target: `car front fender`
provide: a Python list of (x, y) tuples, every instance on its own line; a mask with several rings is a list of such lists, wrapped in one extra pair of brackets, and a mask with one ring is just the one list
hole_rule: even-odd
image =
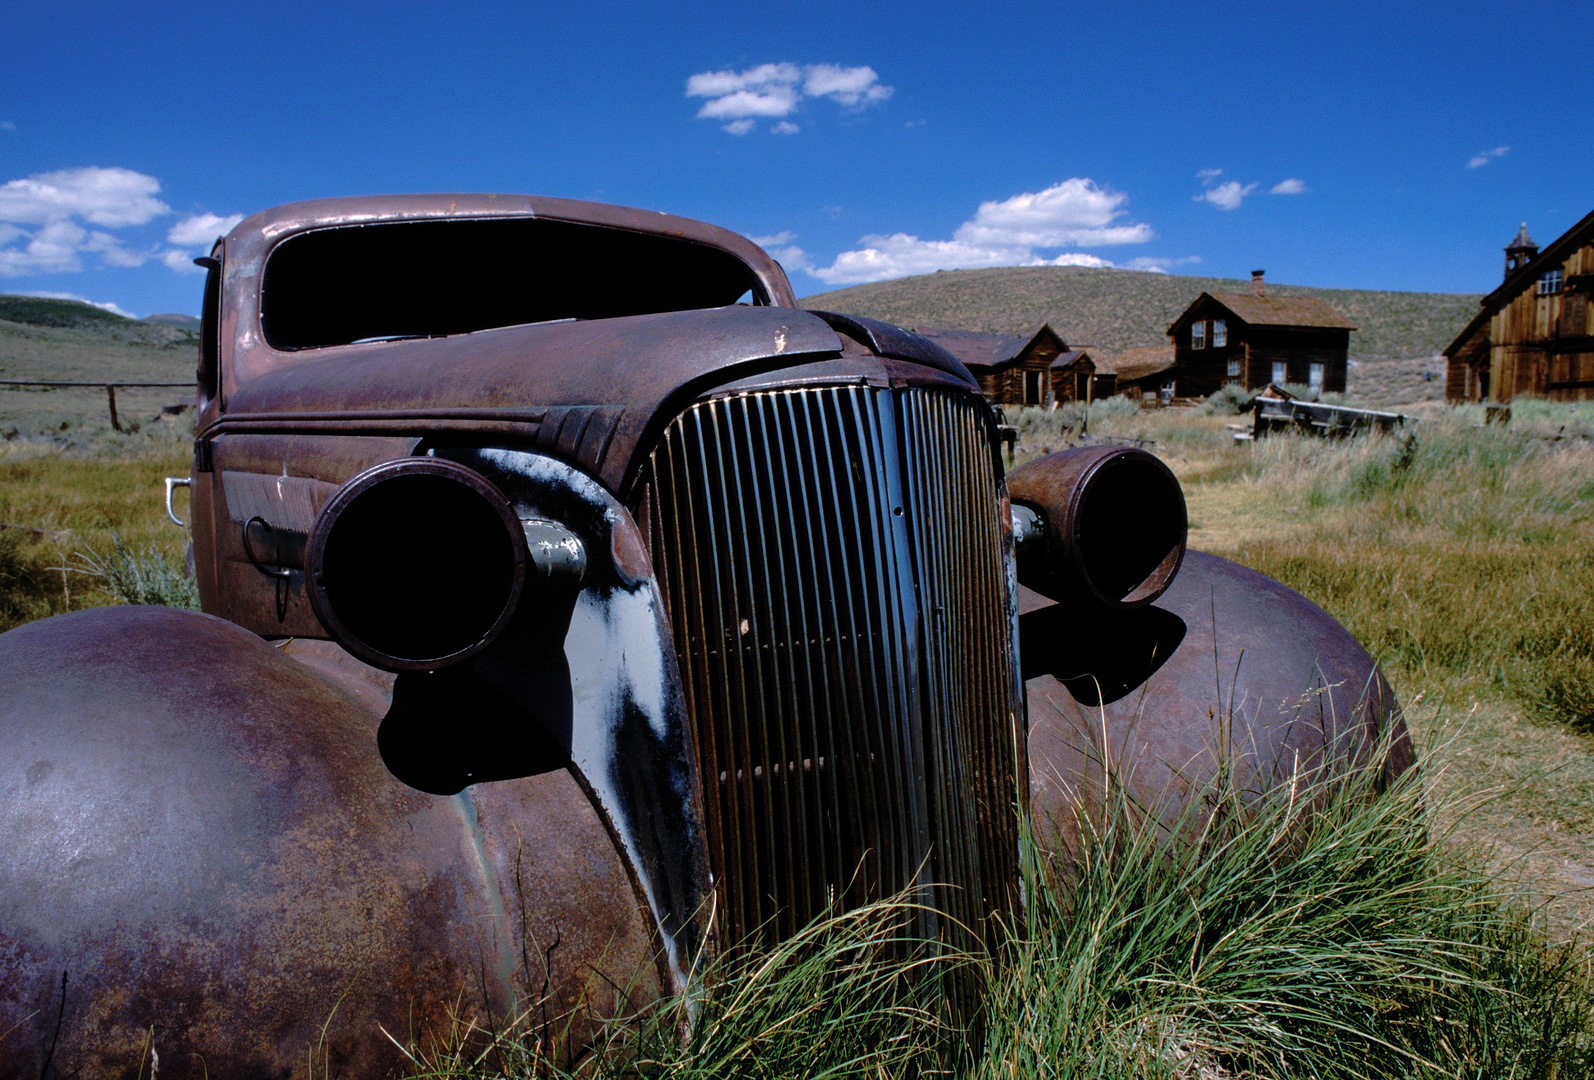
[(310, 1058), (341, 1075), (384, 1076), (403, 1061), (384, 1033), (423, 1046), (447, 1037), (456, 1020), (490, 1030), (530, 1008), (554, 1046), (580, 1047), (596, 1021), (633, 1011), (662, 994), (655, 929), (604, 820), (570, 770), (561, 768), (438, 797), (395, 780), (377, 752), (380, 695), (354, 693), (243, 629), (209, 616), (160, 607), (91, 609), (32, 623), (0, 635), (0, 1034), (0, 1077), (129, 1075), (157, 1052), (161, 1076), (276, 1076)]

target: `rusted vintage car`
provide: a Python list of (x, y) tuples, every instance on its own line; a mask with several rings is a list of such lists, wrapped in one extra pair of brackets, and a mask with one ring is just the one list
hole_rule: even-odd
[(1004, 475), (992, 413), (964, 366), (932, 342), (882, 322), (799, 308), (781, 267), (740, 235), (664, 214), (544, 198), (464, 195), (327, 200), (287, 206), (247, 218), (208, 257), (190, 505), (193, 562), (205, 614), (144, 606), (80, 610), (0, 635), (0, 1077), (180, 1076), (281, 1077), (315, 1066), (342, 1077), (380, 1077), (403, 1064), (393, 1043), (444, 1037), (450, 1015), (492, 1026), (529, 1008), (573, 1055), (598, 1023), (688, 990), (695, 964), (736, 944), (780, 939), (825, 910), (921, 887), (924, 938), (988, 946), (1019, 904), (1021, 820), (1062, 847), (1110, 768), (1169, 816), (1223, 759), (1259, 793), (1288, 772), (1340, 767), (1399, 725), (1392, 697), (1367, 654), (1323, 612), (1287, 588), (1231, 563), (1185, 550), (1185, 502), (1169, 469), (1142, 450), (1098, 446), (1039, 459)]

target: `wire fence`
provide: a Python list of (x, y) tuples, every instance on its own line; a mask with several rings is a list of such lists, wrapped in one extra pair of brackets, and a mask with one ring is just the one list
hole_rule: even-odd
[(195, 385), (191, 380), (187, 382), (111, 381), (16, 380), (0, 380), (0, 386), (58, 388), (102, 388), (106, 391), (110, 419), (113, 430), (123, 432), (118, 414), (116, 394), (117, 388), (190, 388)]

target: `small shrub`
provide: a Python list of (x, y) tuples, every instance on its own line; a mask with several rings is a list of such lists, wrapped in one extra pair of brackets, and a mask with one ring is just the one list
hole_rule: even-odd
[(199, 610), (199, 601), (196, 583), (184, 567), (177, 565), (153, 545), (137, 551), (128, 547), (118, 531), (112, 530), (112, 545), (109, 551), (84, 550), (74, 554), (77, 571), (101, 580), (108, 591), (124, 604), (164, 606)]
[(1203, 413), (1207, 415), (1236, 415), (1249, 410), (1255, 396), (1236, 383), (1228, 383), (1207, 397), (1202, 406)]

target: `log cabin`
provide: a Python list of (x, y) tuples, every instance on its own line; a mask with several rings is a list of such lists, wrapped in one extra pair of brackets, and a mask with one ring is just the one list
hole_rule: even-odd
[(1446, 400), (1506, 403), (1523, 394), (1569, 401), (1594, 399), (1594, 328), (1591, 324), (1589, 294), (1594, 288), (1594, 212), (1590, 214), (1541, 251), (1529, 235), (1526, 222), (1505, 249), (1504, 282), (1481, 301), (1479, 312), (1444, 351), (1447, 361)]

